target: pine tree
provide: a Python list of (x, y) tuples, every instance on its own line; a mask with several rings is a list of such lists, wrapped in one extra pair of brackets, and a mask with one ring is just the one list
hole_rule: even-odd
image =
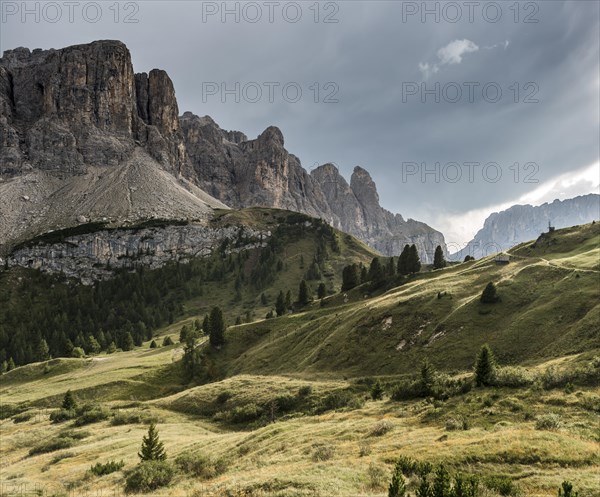
[(286, 310), (285, 302), (285, 298), (283, 292), (284, 291), (280, 291), (277, 298), (275, 306), (275, 308), (277, 316), (281, 316), (285, 314)]
[(466, 255), (463, 261), (464, 262), (466, 262), (464, 263), (471, 261), (476, 259), (474, 257), (470, 255)]
[(4, 374), (5, 373), (8, 371), (8, 364), (6, 360), (4, 361), (2, 361), (2, 363), (0, 366), (0, 373)]
[(299, 287), (298, 298), (298, 303), (302, 306), (304, 306), (308, 304), (310, 298), (307, 284), (305, 280), (301, 280)]
[(397, 465), (394, 470), (391, 483), (390, 483), (388, 491), (388, 497), (405, 497), (406, 493), (406, 484), (400, 467)]
[(38, 343), (36, 349), (36, 357), (37, 361), (45, 361), (49, 359), (50, 358), (48, 345), (45, 339), (41, 339)]
[(410, 250), (410, 246), (407, 244), (402, 251), (398, 259), (398, 274), (402, 275), (406, 275), (410, 274), (408, 263)]
[(218, 347), (222, 346), (225, 342), (225, 325), (222, 310), (218, 307), (214, 307), (211, 311), (209, 319), (209, 336), (210, 344), (214, 347)]
[(134, 347), (134, 342), (132, 336), (130, 332), (127, 332), (124, 336), (123, 340), (122, 347), (121, 347), (123, 351), (129, 351), (133, 349)]
[(202, 330), (206, 336), (210, 334), (210, 322), (208, 314), (206, 314), (203, 320), (202, 326)]
[(93, 335), (89, 335), (87, 340), (86, 349), (87, 353), (92, 354), (97, 354), (101, 351), (101, 347), (100, 345)]
[(117, 348), (115, 342), (113, 341), (111, 341), (107, 347), (106, 352), (108, 353), (106, 354), (111, 354), (115, 352), (116, 352)]
[(321, 299), (325, 298), (327, 293), (326, 286), (324, 283), (320, 283), (318, 287), (317, 294), (318, 298)]
[(188, 335), (190, 331), (187, 325), (183, 325), (180, 331), (179, 338), (179, 342), (181, 343), (185, 343)]
[(417, 249), (415, 244), (410, 246), (408, 257), (408, 267), (409, 273), (416, 273), (420, 272), (421, 268), (421, 264)]
[(76, 401), (71, 391), (72, 390), (67, 390), (63, 398), (62, 405), (61, 404), (62, 409), (68, 410), (72, 410), (76, 409), (77, 405)]
[(371, 396), (373, 400), (382, 400), (384, 395), (384, 390), (382, 385), (380, 381), (378, 379), (373, 385), (371, 389)]
[(395, 276), (396, 272), (396, 266), (395, 262), (394, 257), (390, 257), (387, 264), (386, 269), (386, 276), (391, 277)]
[(497, 294), (497, 290), (495, 285), (493, 282), (489, 282), (481, 294), (480, 301), (483, 303), (494, 303), (498, 301), (499, 297)]
[(149, 348), (154, 349), (158, 347), (158, 346), (155, 340), (152, 340), (149, 346)]
[(477, 386), (491, 386), (495, 377), (496, 364), (492, 349), (486, 344), (481, 348), (476, 360), (475, 369), (475, 381)]
[(166, 460), (167, 456), (163, 443), (159, 440), (158, 432), (154, 423), (152, 423), (149, 428), (147, 435), (143, 437), (141, 449), (138, 455), (141, 461), (162, 461)]
[(358, 285), (360, 282), (359, 268), (356, 264), (352, 264), (343, 268), (342, 275), (342, 286), (341, 290), (344, 292), (350, 290)]
[(265, 306), (269, 303), (268, 302), (266, 295), (263, 293), (261, 293), (260, 299), (261, 305)]
[(7, 363), (7, 371), (11, 371), (11, 370), (15, 369), (16, 366), (14, 361), (12, 357), (10, 357)]
[(368, 276), (370, 281), (377, 282), (381, 281), (384, 277), (384, 272), (380, 262), (379, 258), (375, 257), (372, 261), (370, 266)]
[(438, 245), (435, 250), (433, 266), (434, 269), (440, 269), (446, 267), (446, 262), (443, 251), (440, 245)]
[(432, 364), (425, 358), (421, 364), (421, 383), (424, 395), (431, 395), (435, 381), (435, 370)]
[(171, 337), (167, 335), (167, 336), (164, 337), (162, 344), (163, 347), (168, 346), (174, 345), (174, 342)]

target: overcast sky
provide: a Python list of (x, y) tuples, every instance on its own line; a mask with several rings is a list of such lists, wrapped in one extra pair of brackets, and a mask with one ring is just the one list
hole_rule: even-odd
[[(599, 191), (600, 17), (598, 1), (456, 2), (349, 1), (331, 2), (189, 2), (164, 1), (122, 2), (117, 10), (114, 2), (82, 2), (72, 7), (62, 2), (2, 2), (0, 48), (55, 48), (102, 39), (120, 39), (129, 46), (136, 72), (165, 68), (174, 82), (180, 110), (213, 117), (223, 128), (241, 130), (253, 139), (270, 124), (282, 128), (288, 150), (299, 157), (306, 168), (333, 161), (348, 179), (356, 164), (370, 171), (378, 186), (383, 207), (428, 223), (445, 234), (448, 243), (466, 243), (490, 213), (517, 203), (538, 203)], [(22, 15), (22, 5), (39, 14)], [(222, 84), (235, 91), (231, 94), (222, 93)], [(298, 87), (303, 95), (296, 101)], [(240, 89), (236, 103), (236, 82)]]

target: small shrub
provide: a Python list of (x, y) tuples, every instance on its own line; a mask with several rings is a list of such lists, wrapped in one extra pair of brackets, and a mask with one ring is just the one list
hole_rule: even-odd
[(61, 461), (65, 459), (74, 457), (76, 455), (72, 452), (62, 452), (64, 453), (60, 453), (53, 457), (49, 463), (49, 465), (52, 465), (57, 464)]
[(175, 463), (182, 472), (190, 474), (201, 479), (211, 479), (227, 471), (229, 463), (224, 459), (215, 459), (202, 455), (187, 453), (182, 453), (176, 458)]
[(77, 413), (73, 410), (60, 409), (51, 413), (49, 418), (51, 422), (55, 423), (59, 423), (77, 418)]
[(536, 420), (535, 427), (538, 430), (556, 430), (560, 428), (561, 424), (561, 419), (560, 415), (553, 413), (539, 415)]
[(170, 483), (174, 475), (174, 470), (170, 463), (163, 461), (146, 461), (139, 464), (126, 475), (125, 492), (130, 493), (151, 492)]
[(311, 395), (313, 390), (311, 385), (307, 385), (299, 388), (298, 393), (298, 397), (303, 398), (307, 397)]
[(29, 421), (33, 417), (33, 413), (29, 412), (25, 412), (27, 413), (23, 413), (15, 415), (12, 419), (15, 424)]
[(320, 462), (329, 460), (333, 458), (335, 453), (334, 447), (330, 445), (318, 445), (315, 449), (312, 455), (312, 460), (315, 462)]
[(75, 441), (73, 438), (60, 436), (60, 437), (46, 441), (30, 449), (29, 454), (31, 456), (52, 452), (69, 448), (73, 447), (75, 445)]
[(398, 471), (403, 475), (408, 477), (416, 474), (419, 464), (416, 460), (406, 456), (400, 456), (397, 461), (395, 466), (397, 471)]
[(224, 404), (230, 399), (233, 397), (233, 393), (229, 391), (222, 391), (224, 392), (220, 392), (216, 398), (216, 403), (219, 404)]
[(125, 464), (124, 461), (112, 461), (112, 460), (106, 463), (96, 463), (95, 465), (91, 466), (89, 472), (97, 476), (102, 476), (110, 474), (120, 470), (124, 467)]
[(75, 426), (81, 426), (98, 422), (108, 419), (110, 417), (110, 413), (108, 409), (101, 407), (94, 407), (90, 409), (83, 411), (75, 421)]
[(495, 375), (493, 383), (497, 386), (515, 388), (526, 387), (532, 385), (535, 379), (532, 373), (525, 369), (520, 367), (503, 367), (496, 369)]
[(377, 422), (371, 431), (369, 436), (375, 436), (377, 437), (385, 435), (393, 429), (393, 425), (390, 421), (386, 420), (381, 421)]
[(518, 497), (521, 493), (519, 488), (509, 477), (503, 476), (490, 476), (485, 479), (485, 486), (489, 489), (494, 491), (504, 497)]
[(156, 424), (161, 420), (156, 416), (150, 414), (138, 411), (126, 412), (121, 411), (114, 414), (110, 420), (110, 424), (113, 426), (118, 426), (130, 424)]
[(573, 484), (566, 480), (562, 482), (561, 487), (558, 492), (558, 497), (578, 497), (578, 492), (574, 492), (573, 489)]

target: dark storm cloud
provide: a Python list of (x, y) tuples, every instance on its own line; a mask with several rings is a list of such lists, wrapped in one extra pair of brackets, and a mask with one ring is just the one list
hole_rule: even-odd
[[(452, 231), (456, 227), (446, 226), (440, 212), (454, 215), (489, 208), (518, 199), (535, 187), (569, 171), (580, 170), (598, 160), (599, 110), (599, 2), (575, 1), (520, 2), (518, 23), (512, 1), (499, 3), (503, 17), (496, 23), (488, 22), (478, 7), (470, 23), (465, 2), (458, 2), (464, 17), (455, 23), (429, 15), (423, 23), (418, 14), (402, 20), (408, 4), (422, 8), (423, 2), (341, 1), (336, 12), (324, 2), (319, 4), (319, 23), (315, 23), (313, 2), (302, 2), (302, 19), (296, 23), (287, 22), (277, 8), (272, 23), (265, 19), (266, 5), (260, 1), (264, 19), (254, 24), (228, 16), (224, 24), (216, 14), (203, 21), (207, 6), (221, 8), (222, 2), (139, 2), (138, 24), (116, 23), (104, 2), (104, 18), (95, 25), (76, 17), (74, 23), (21, 22), (14, 16), (2, 24), (2, 49), (18, 46), (55, 48), (102, 38), (122, 39), (130, 48), (136, 71), (147, 71), (156, 66), (167, 70), (175, 84), (181, 112), (188, 110), (200, 115), (209, 114), (225, 128), (240, 129), (253, 138), (271, 123), (282, 128), (288, 149), (300, 157), (305, 167), (334, 161), (347, 177), (355, 165), (365, 166), (376, 180), (384, 207), (402, 214), (434, 223), (435, 228)], [(232, 86), (236, 83), (295, 82), (304, 90), (299, 103), (287, 103), (278, 91), (272, 104), (264, 93), (258, 103), (221, 101), (220, 95), (203, 96), (203, 82)], [(454, 88), (453, 83), (463, 89), (463, 98), (454, 103), (403, 95), (407, 83)], [(486, 181), (481, 165), (470, 182), (464, 162), (498, 163), (503, 177), (497, 182)], [(423, 164), (433, 171), (440, 162), (440, 179), (437, 183), (434, 174), (403, 177), (407, 162)], [(488, 82), (502, 89), (503, 96), (496, 104), (485, 100), (480, 89)], [(322, 101), (334, 88), (326, 83), (338, 85), (337, 104)], [(449, 162), (458, 162), (463, 178), (454, 183), (456, 167), (442, 167)], [(471, 102), (465, 83), (478, 83)], [(320, 103), (314, 103), (314, 91), (308, 88), (318, 82)], [(337, 23), (323, 23), (324, 16), (332, 14)], [(532, 173), (537, 183), (525, 183), (526, 173)], [(523, 23), (527, 15), (538, 23)], [(514, 103), (515, 89), (519, 88), (518, 102)]]

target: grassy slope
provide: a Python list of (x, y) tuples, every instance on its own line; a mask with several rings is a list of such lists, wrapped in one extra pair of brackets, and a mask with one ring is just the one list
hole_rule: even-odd
[[(441, 403), (369, 401), (361, 408), (317, 415), (281, 416), (278, 422), (249, 430), (212, 421), (211, 412), (255, 402), (263, 403), (277, 395), (296, 393), (300, 387), (310, 385), (316, 399), (336, 390), (357, 386), (343, 376), (391, 375), (414, 371), (417, 358), (426, 353), (441, 369), (461, 371), (469, 367), (475, 350), (486, 340), (491, 343), (503, 361), (527, 363), (534, 369), (556, 364), (567, 368), (598, 350), (598, 225), (576, 229), (571, 246), (559, 234), (551, 248), (516, 247), (511, 265), (498, 267), (489, 259), (451, 267), (443, 271), (419, 276), (416, 280), (376, 297), (364, 300), (364, 288), (349, 293), (347, 304), (343, 296), (332, 296), (324, 309), (317, 305), (300, 314), (229, 328), (226, 348), (210, 357), (225, 380), (181, 391), (175, 362), (181, 353), (178, 345), (150, 351), (145, 347), (128, 352), (85, 359), (63, 359), (18, 368), (0, 378), (1, 403), (35, 414), (28, 422), (16, 424), (10, 417), (0, 422), (0, 478), (6, 495), (17, 495), (21, 485), (46, 485), (47, 495), (67, 494), (67, 488), (110, 491), (123, 485), (122, 472), (100, 478), (85, 477), (86, 470), (95, 462), (122, 459), (132, 468), (145, 427), (141, 425), (111, 426), (107, 421), (79, 429), (90, 433), (72, 449), (28, 458), (29, 447), (56, 436), (68, 426), (50, 424), (46, 407), (55, 407), (68, 387), (74, 390), (79, 399), (96, 400), (111, 408), (147, 410), (160, 418), (159, 431), (171, 457), (187, 449), (229, 459), (228, 472), (206, 483), (179, 476), (165, 495), (190, 495), (193, 489), (264, 489), (263, 495), (298, 496), (384, 496), (387, 477), (396, 457), (401, 454), (424, 460), (446, 462), (463, 470), (485, 475), (504, 474), (517, 481), (525, 495), (551, 496), (564, 478), (574, 481), (582, 496), (598, 496), (597, 477), (599, 471), (597, 413), (589, 409), (590, 399), (598, 399), (598, 390), (582, 387), (571, 393), (522, 389), (476, 390)], [(563, 426), (555, 432), (535, 430), (535, 415), (556, 411), (562, 417)], [(490, 280), (498, 282), (502, 302), (485, 308), (477, 300), (482, 288)], [(448, 432), (444, 428), (448, 417), (466, 417), (472, 429)], [(332, 459), (314, 463), (313, 454), (322, 446), (333, 449)], [(376, 422), (386, 419), (392, 429), (381, 437), (371, 434)], [(368, 476), (371, 461), (386, 472), (381, 478)], [(176, 337), (182, 323), (176, 323), (161, 332)], [(234, 395), (218, 407), (217, 398), (222, 391)], [(281, 276), (282, 290), (299, 275)], [(71, 456), (57, 462), (55, 455), (63, 453)], [(360, 457), (360, 449), (369, 446), (370, 453)], [(450, 294), (438, 300), (438, 290)], [(583, 355), (563, 356), (585, 350)]]
[[(496, 350), (502, 362), (515, 364), (600, 348), (598, 325), (600, 321), (600, 224), (579, 227), (576, 237), (568, 230), (565, 237), (577, 239), (569, 251), (562, 241), (556, 246), (565, 248), (557, 253), (520, 246), (513, 251), (512, 262), (505, 266), (497, 266), (492, 257), (423, 275), (376, 298), (364, 299), (365, 290), (357, 289), (350, 293), (347, 305), (339, 297), (332, 297), (323, 309), (316, 304), (306, 312), (273, 320), (230, 328), (227, 335), (228, 342), (223, 351), (210, 354), (222, 376), (243, 373), (327, 374), (333, 377), (396, 374), (414, 371), (416, 362), (425, 354), (440, 368), (448, 370), (469, 368), (480, 345), (487, 342)], [(480, 304), (479, 297), (486, 283), (495, 281), (502, 301), (492, 305)], [(561, 231), (556, 236), (559, 241), (563, 236)], [(439, 299), (438, 292), (447, 292)]]

